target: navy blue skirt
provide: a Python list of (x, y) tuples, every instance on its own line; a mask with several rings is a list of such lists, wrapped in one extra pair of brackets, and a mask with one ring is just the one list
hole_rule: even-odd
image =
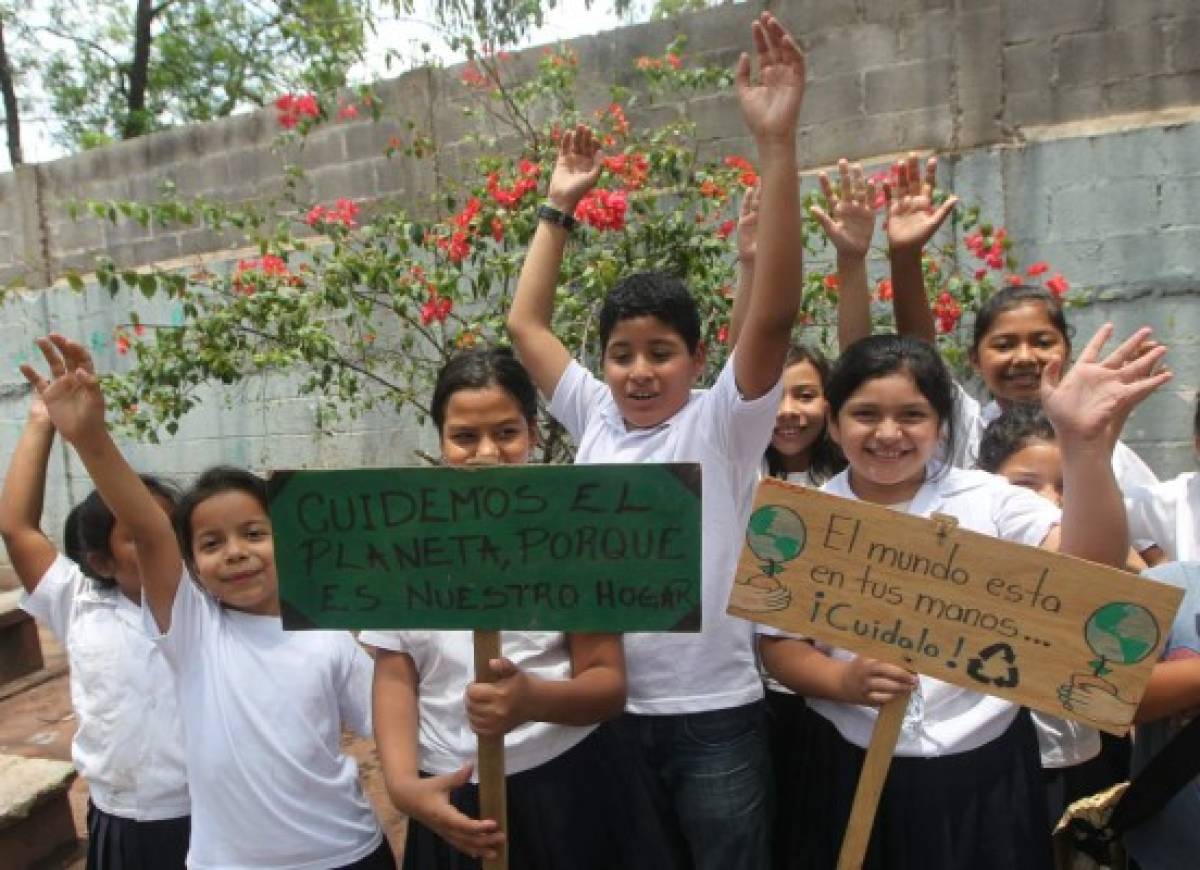
[(89, 800), (87, 819), (88, 837), (87, 870), (182, 870), (185, 866), (190, 836), (190, 816), (171, 819), (140, 822), (109, 814), (98, 808)]
[[(975, 750), (937, 758), (894, 757), (885, 782), (864, 865), (869, 870), (1051, 870), (1053, 862), (1037, 741), (1031, 718), (1024, 709), (1003, 735)], [(829, 721), (817, 714), (811, 722), (798, 801), (791, 809), (780, 808), (792, 833), (784, 865), (795, 870), (832, 870), (836, 865), (865, 751), (845, 740)]]
[[(577, 745), (541, 766), (506, 777), (509, 856), (509, 867), (522, 870), (612, 870), (626, 866), (622, 843), (628, 832), (625, 807), (620, 790), (620, 776), (614, 764), (616, 748), (608, 725), (602, 725)], [(403, 862), (403, 870), (478, 870), (482, 862), (460, 852), (421, 823), (409, 818)], [(479, 818), (478, 785), (468, 784), (451, 793), (452, 804), (469, 817)]]

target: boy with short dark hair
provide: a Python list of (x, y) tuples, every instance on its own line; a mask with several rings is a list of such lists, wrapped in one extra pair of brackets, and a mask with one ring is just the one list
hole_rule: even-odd
[(751, 25), (760, 71), (758, 84), (751, 84), (749, 56), (743, 55), (737, 68), (737, 90), (742, 113), (758, 144), (762, 185), (756, 284), (737, 347), (710, 391), (692, 391), (705, 362), (697, 306), (680, 279), (653, 272), (626, 276), (609, 292), (600, 315), (604, 382), (577, 363), (550, 329), (555, 289), (574, 208), (597, 181), (602, 167), (598, 142), (583, 125), (564, 135), (539, 226), (529, 248), (508, 319), (508, 329), (518, 353), (558, 419), (578, 443), (577, 463), (700, 461), (703, 471), (703, 631), (698, 634), (630, 634), (625, 637), (628, 679), (627, 712), (619, 723), (659, 819), (682, 863), (699, 868), (762, 868), (769, 865), (770, 771), (763, 726), (762, 688), (753, 653), (753, 626), (725, 613), (763, 453), (770, 439), (780, 395), (779, 382), (799, 302), (802, 275), (795, 130), (806, 79), (803, 54), (777, 20), (767, 12)]

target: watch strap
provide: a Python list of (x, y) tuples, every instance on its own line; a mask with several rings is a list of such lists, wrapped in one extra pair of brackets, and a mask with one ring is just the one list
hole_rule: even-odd
[(537, 218), (542, 221), (560, 226), (569, 231), (574, 230), (579, 222), (571, 215), (547, 203), (541, 203), (537, 210)]

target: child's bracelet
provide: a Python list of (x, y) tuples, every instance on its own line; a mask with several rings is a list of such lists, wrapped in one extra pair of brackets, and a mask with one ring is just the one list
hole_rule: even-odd
[(536, 213), (538, 219), (561, 227), (569, 232), (575, 229), (579, 222), (571, 215), (547, 203), (542, 203), (538, 208)]

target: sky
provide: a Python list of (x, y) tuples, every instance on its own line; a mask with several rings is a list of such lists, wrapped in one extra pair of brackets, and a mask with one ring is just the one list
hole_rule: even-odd
[[(454, 63), (463, 59), (445, 48), (434, 28), (421, 22), (433, 19), (432, 13), (420, 11), (423, 5), (428, 10), (436, 0), (424, 0), (413, 19), (384, 21), (368, 45), (367, 62), (353, 69), (350, 76), (356, 81), (367, 81), (398, 76), (404, 69), (393, 64), (389, 70), (386, 59), (390, 48), (415, 57), (414, 46), (423, 41), (429, 42), (444, 63)], [(611, 4), (604, 0), (593, 0), (591, 10), (586, 9), (583, 0), (558, 0), (556, 7), (547, 13), (543, 26), (530, 35), (524, 45), (546, 44), (612, 29), (626, 23), (610, 11)], [(45, 162), (64, 156), (67, 152), (51, 139), (52, 121), (46, 118), (46, 112), (39, 112), (35, 95), (23, 94), (23, 99), (33, 103), (32, 111), (23, 112), (21, 134), (25, 162)], [(10, 167), (6, 149), (0, 148), (0, 172), (8, 171)]]

